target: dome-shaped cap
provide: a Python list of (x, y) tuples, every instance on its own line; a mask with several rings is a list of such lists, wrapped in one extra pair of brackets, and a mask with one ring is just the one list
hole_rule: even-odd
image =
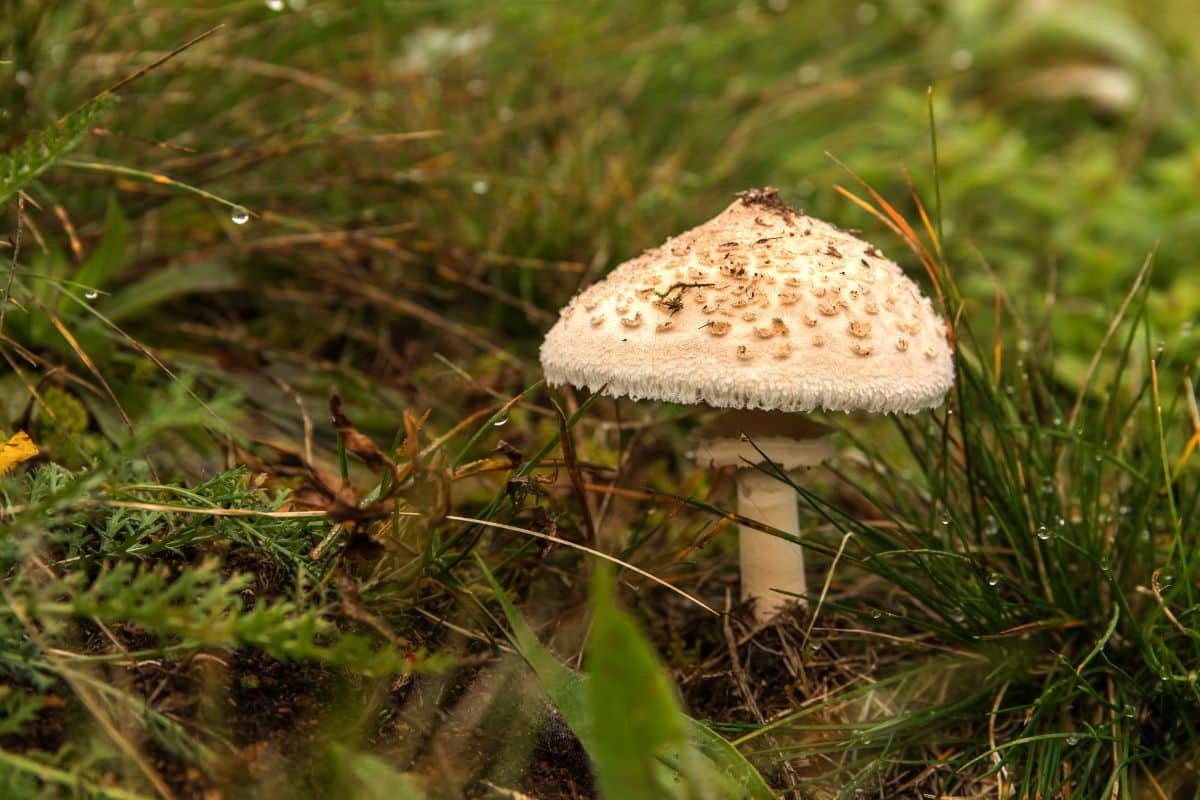
[(617, 396), (720, 407), (805, 411), (821, 408), (832, 411), (913, 412), (938, 405), (953, 382), (953, 362), (943, 322), (914, 283), (876, 248), (835, 227), (786, 207), (773, 188), (744, 192), (717, 217), (615, 268), (607, 277), (572, 298), (547, 336), (539, 354), (549, 384), (569, 384)]

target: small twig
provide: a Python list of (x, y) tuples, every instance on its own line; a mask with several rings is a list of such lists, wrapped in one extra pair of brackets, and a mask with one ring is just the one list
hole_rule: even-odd
[(19, 191), (18, 196), (16, 226), (13, 242), (13, 252), (2, 300), (0, 304), (0, 331), (2, 333), (6, 314), (11, 298), (11, 292), (18, 265), (18, 258), (20, 253), (22, 224), (24, 217), (25, 194)]
[(848, 531), (843, 537), (838, 550), (830, 566), (816, 607), (813, 612), (801, 644), (802, 647), (807, 645), (809, 638), (829, 590), (836, 567), (852, 534)]
[(1151, 576), (1151, 590), (1160, 607), (1164, 614), (1176, 629), (1186, 636), (1191, 637), (1196, 635), (1180, 623), (1167, 604), (1161, 592), (1160, 577), (1161, 570), (1156, 569)]
[[(731, 612), (732, 600), (730, 591), (726, 588), (725, 597), (725, 611), (723, 621), (723, 632), (730, 659), (731, 673), (748, 709), (759, 725), (766, 725), (767, 721), (755, 697), (747, 675), (742, 665), (738, 650), (738, 643), (733, 631), (731, 623), (732, 616)], [(790, 761), (783, 761), (782, 766), (790, 790), (794, 791), (799, 783), (800, 779)], [(767, 736), (768, 747), (773, 745), (772, 737)]]
[(1008, 772), (1007, 767), (1003, 765), (996, 741), (996, 715), (1010, 684), (1007, 680), (1000, 688), (993, 703), (988, 716), (988, 738), (989, 746), (992, 752), (992, 760), (996, 768), (996, 782), (997, 788), (996, 797), (1001, 800), (1005, 797), (1005, 782)]
[(271, 380), (297, 405), (302, 421), (305, 465), (310, 466), (314, 463), (313, 448), (313, 438), (314, 426), (303, 399), (291, 386), (282, 379), (276, 376), (271, 376)]
[(213, 35), (225, 25), (219, 24), (188, 41), (144, 67), (127, 76), (79, 107), (76, 111), (92, 103), (115, 94), (127, 85), (138, 79), (172, 59), (181, 53)]
[(731, 671), (739, 691), (742, 695), (751, 714), (760, 725), (765, 724), (765, 718), (753, 694), (738, 653), (738, 644), (731, 625), (731, 607), (732, 603), (730, 591), (726, 588), (725, 597), (725, 611), (723, 621), (723, 632), (728, 652), (730, 657)]

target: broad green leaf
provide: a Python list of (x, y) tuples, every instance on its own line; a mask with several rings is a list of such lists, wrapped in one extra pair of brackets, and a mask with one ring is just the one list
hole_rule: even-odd
[(409, 774), (397, 771), (381, 759), (370, 754), (351, 751), (339, 745), (334, 745), (335, 755), (344, 763), (346, 771), (353, 782), (354, 790), (347, 800), (425, 800), (426, 795), (415, 778)]
[[(675, 710), (687, 741), (660, 756), (664, 764), (655, 772), (656, 797), (687, 796), (679, 793), (695, 790), (703, 797), (734, 798), (741, 800), (773, 800), (776, 796), (759, 773), (734, 746), (701, 723)], [(539, 641), (481, 559), (476, 560), (502, 608), (511, 630), (510, 641), (534, 671), (547, 694), (603, 775), (599, 760), (609, 756), (607, 743), (597, 742), (596, 709), (592, 704), (596, 696), (589, 687), (590, 679), (562, 665)], [(627, 617), (614, 609), (618, 619), (624, 619), (628, 625), (613, 621), (611, 614), (603, 625), (612, 625), (617, 632), (604, 635), (625, 642), (631, 632), (653, 656), (647, 644)], [(650, 662), (661, 677), (648, 680), (648, 685), (671, 687), (653, 657)], [(612, 720), (599, 721), (600, 729), (611, 735), (606, 729)], [(601, 687), (598, 698), (603, 700), (609, 689)], [(667, 695), (675, 709), (673, 693)], [(629, 653), (614, 653), (618, 657), (627, 657)], [(622, 795), (609, 793), (607, 797), (618, 798)], [(670, 769), (665, 764), (672, 764), (677, 769)]]
[(594, 580), (592, 597), (593, 619), (586, 655), (589, 677), (588, 700), (593, 726), (593, 750), (600, 786), (605, 797), (629, 800), (653, 800), (664, 795), (657, 783), (659, 759), (666, 751), (684, 752), (688, 747), (681, 711), (672, 686), (652, 649), (641, 635), (632, 619), (616, 606), (610, 572), (599, 567)]
[(124, 263), (127, 240), (127, 223), (114, 194), (108, 197), (104, 235), (96, 249), (76, 273), (72, 280), (83, 287), (99, 289), (104, 287), (120, 270)]
[(194, 264), (166, 268), (130, 285), (115, 293), (99, 307), (105, 318), (114, 323), (136, 316), (160, 304), (189, 294), (219, 291), (236, 287), (239, 282), (237, 276), (222, 262), (208, 261)]

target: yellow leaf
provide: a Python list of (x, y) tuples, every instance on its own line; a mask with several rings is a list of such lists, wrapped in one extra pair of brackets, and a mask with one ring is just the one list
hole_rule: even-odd
[(19, 463), (29, 460), (39, 454), (39, 449), (29, 436), (23, 431), (18, 431), (5, 443), (0, 445), (0, 474), (3, 474)]

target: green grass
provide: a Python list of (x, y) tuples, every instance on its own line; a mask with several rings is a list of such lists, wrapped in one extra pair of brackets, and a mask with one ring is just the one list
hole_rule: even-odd
[[(346, 3), (108, 4), (9, 2), (0, 37), (0, 189), (7, 213), (0, 343), (0, 431), (28, 430), (44, 453), (0, 478), (0, 797), (155, 797), (219, 790), (227, 797), (411, 797), (732, 796), (798, 789), (802, 797), (1193, 797), (1198, 795), (1200, 415), (1196, 410), (1200, 136), (1200, 12), (1186, 1), (773, 3)], [(933, 291), (935, 275), (957, 334), (957, 385), (944, 409), (904, 419), (832, 418), (842, 455), (795, 481), (812, 554), (813, 615), (757, 633), (688, 599), (722, 610), (736, 579), (728, 478), (701, 472), (683, 455), (703, 413), (546, 392), (535, 357), (540, 338), (573, 292), (640, 250), (717, 213), (734, 191), (770, 183), (808, 212), (863, 232)], [(835, 187), (869, 198), (844, 163), (921, 232), (907, 241)], [(622, 568), (613, 582), (589, 551), (616, 531)], [(930, 86), (938, 145), (930, 143)], [(919, 224), (918, 195), (933, 219)]]

